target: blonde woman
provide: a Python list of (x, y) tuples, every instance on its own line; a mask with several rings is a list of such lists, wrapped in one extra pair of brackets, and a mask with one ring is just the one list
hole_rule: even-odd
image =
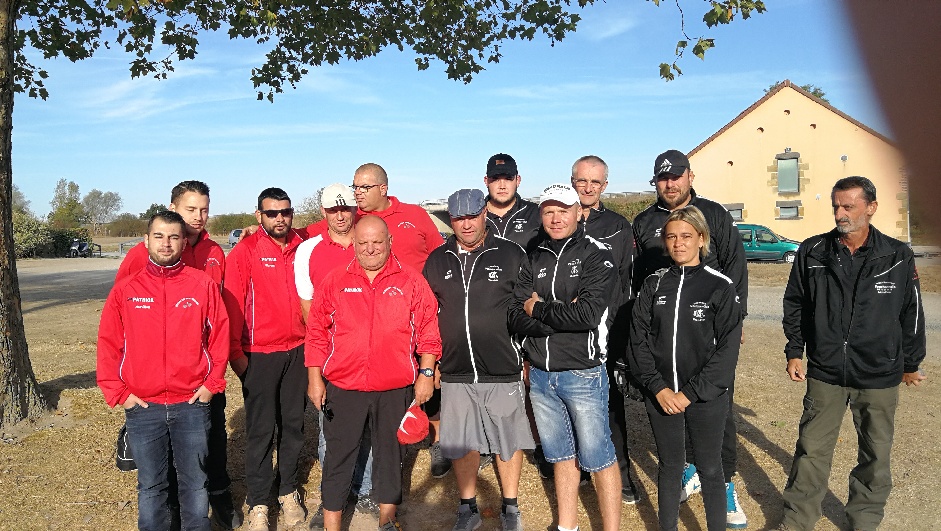
[(677, 530), (682, 474), (686, 462), (685, 433), (689, 432), (701, 482), (708, 531), (717, 531), (726, 529), (726, 491), (721, 456), (724, 424), (729, 405), (726, 393), (733, 381), (741, 334), (741, 310), (733, 281), (702, 262), (709, 250), (709, 228), (700, 210), (689, 206), (671, 212), (661, 232), (664, 245), (674, 263), (671, 267), (659, 270), (644, 279), (633, 312), (630, 361), (633, 373), (645, 390), (647, 411), (658, 450), (658, 504), (660, 528), (665, 531)]

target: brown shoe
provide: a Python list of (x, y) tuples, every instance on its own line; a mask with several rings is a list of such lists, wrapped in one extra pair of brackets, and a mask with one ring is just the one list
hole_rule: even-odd
[(286, 526), (294, 526), (304, 522), (307, 515), (306, 509), (300, 500), (299, 494), (296, 490), (289, 494), (277, 497), (278, 499), (283, 517), (282, 523)]
[(256, 505), (251, 507), (246, 519), (247, 531), (269, 531), (268, 509), (267, 505)]

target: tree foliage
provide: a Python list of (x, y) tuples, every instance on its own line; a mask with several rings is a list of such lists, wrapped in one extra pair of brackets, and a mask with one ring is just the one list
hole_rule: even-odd
[(253, 226), (259, 224), (253, 214), (243, 213), (238, 214), (224, 214), (211, 216), (209, 220), (207, 229), (210, 234), (217, 235), (226, 235), (235, 229), (243, 228), (247, 226)]
[(13, 222), (13, 233), (15, 254), (17, 258), (37, 257), (41, 255), (44, 250), (52, 244), (52, 237), (48, 227), (45, 223), (33, 216), (25, 212), (19, 211), (14, 211), (12, 220)]
[(129, 213), (122, 213), (115, 217), (108, 225), (108, 233), (110, 236), (133, 237), (140, 236), (146, 233), (147, 221), (140, 216)]
[(118, 212), (123, 207), (123, 202), (119, 194), (115, 192), (103, 192), (97, 189), (92, 189), (82, 200), (82, 206), (86, 215), (86, 221), (92, 224), (94, 234), (100, 234), (102, 224), (107, 223), (114, 219)]
[[(735, 18), (740, 16), (743, 21), (755, 14), (759, 14), (767, 11), (763, 0), (708, 0), (709, 8), (701, 19), (709, 29), (722, 25), (730, 24)], [(707, 38), (705, 34), (691, 37), (687, 30), (686, 15), (678, 0), (676, 4), (680, 20), (680, 33), (684, 37), (677, 42), (675, 53), (675, 57), (672, 63), (660, 63), (660, 77), (668, 81), (674, 80), (676, 75), (682, 75), (682, 70), (677, 66), (692, 42), (692, 54), (704, 61), (706, 51), (716, 46), (714, 38)], [(662, 0), (648, 0), (659, 6)]]
[(51, 226), (57, 228), (75, 228), (82, 224), (86, 218), (86, 213), (80, 199), (80, 195), (79, 186), (75, 182), (64, 179), (60, 179), (56, 185), (52, 201), (50, 202), (51, 210), (48, 216), (48, 219)]
[[(804, 85), (800, 85), (800, 88), (808, 92), (812, 95), (829, 104), (830, 103), (826, 96), (825, 91), (819, 86), (812, 84), (806, 84)], [(779, 81), (770, 85), (764, 92), (767, 94), (784, 83), (783, 81)]]
[(162, 204), (152, 203), (148, 209), (140, 214), (139, 219), (148, 221), (156, 213), (168, 210), (167, 206)]
[(12, 207), (14, 212), (32, 215), (30, 208), (31, 203), (21, 191), (16, 184), (13, 184), (12, 189)]

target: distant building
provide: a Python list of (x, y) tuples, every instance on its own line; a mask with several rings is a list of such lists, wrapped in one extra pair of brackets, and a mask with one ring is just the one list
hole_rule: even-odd
[(737, 221), (765, 225), (781, 235), (798, 240), (823, 232), (834, 226), (830, 194), (834, 182), (843, 177), (859, 175), (869, 178), (877, 187), (879, 207), (872, 223), (886, 234), (903, 241), (910, 241), (907, 175), (902, 156), (891, 140), (786, 80), (780, 84), (689, 153), (690, 164), (696, 176), (694, 187), (698, 194), (724, 204)]

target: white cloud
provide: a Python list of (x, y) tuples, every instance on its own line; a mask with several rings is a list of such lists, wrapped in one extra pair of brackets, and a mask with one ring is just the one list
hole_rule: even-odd
[(579, 35), (584, 34), (589, 41), (596, 42), (619, 36), (638, 26), (639, 22), (637, 19), (627, 16), (621, 16), (617, 17), (612, 17), (593, 19), (583, 27), (579, 29)]

